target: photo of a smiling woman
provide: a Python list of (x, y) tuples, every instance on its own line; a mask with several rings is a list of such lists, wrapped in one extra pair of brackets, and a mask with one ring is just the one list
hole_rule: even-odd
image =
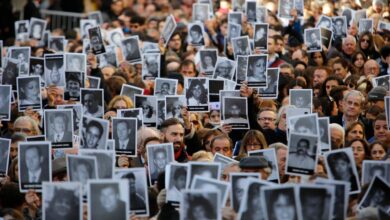
[(34, 109), (41, 109), (41, 105), (40, 84), (40, 78), (39, 76), (35, 76), (33, 77), (28, 77), (18, 78), (17, 85), (18, 83), (18, 92), (19, 106), (19, 110), (25, 110), (26, 108), (30, 106)]

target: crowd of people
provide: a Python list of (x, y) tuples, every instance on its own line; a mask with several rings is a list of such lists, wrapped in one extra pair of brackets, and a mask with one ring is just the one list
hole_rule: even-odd
[[(74, 1), (29, 1), (24, 8), (24, 21), (5, 20), (0, 26), (0, 190), (0, 216), (4, 219), (30, 220), (39, 219), (227, 219), (390, 219), (390, 54), (390, 7), (386, 0), (293, 1), (189, 0), (130, 1), (126, 0)], [(93, 8), (98, 17), (88, 16), (72, 29), (50, 29), (54, 21), (40, 16), (39, 9), (90, 13)], [(49, 45), (49, 39), (59, 39), (65, 44), (62, 48)], [(361, 19), (368, 27), (359, 26)]]

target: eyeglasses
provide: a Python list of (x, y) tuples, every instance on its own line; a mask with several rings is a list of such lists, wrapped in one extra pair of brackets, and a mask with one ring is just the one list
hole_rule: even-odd
[(259, 143), (249, 143), (245, 145), (248, 147), (261, 147), (263, 146)]
[(361, 42), (367, 42), (368, 44), (369, 40), (370, 39), (362, 39)]
[(277, 119), (271, 118), (263, 117), (265, 118), (258, 118), (258, 120), (263, 121), (271, 121), (272, 122), (276, 120)]
[(17, 132), (26, 133), (30, 133), (33, 131), (27, 128), (15, 128), (14, 131)]

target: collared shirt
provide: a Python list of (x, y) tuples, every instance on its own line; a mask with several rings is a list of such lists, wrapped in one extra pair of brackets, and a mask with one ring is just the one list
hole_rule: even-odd
[(39, 181), (39, 178), (41, 174), (42, 170), (40, 168), (38, 171), (33, 173), (34, 172), (28, 171), (29, 177), (29, 182), (30, 182), (34, 183)]
[(62, 139), (64, 135), (64, 132), (60, 133), (56, 133), (54, 136), (54, 142), (60, 142)]
[(128, 142), (129, 142), (129, 139), (124, 140), (126, 141), (119, 141), (119, 149), (124, 150), (126, 150)]

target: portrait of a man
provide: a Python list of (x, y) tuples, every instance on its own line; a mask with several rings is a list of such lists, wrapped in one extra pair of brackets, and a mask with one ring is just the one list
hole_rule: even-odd
[(73, 128), (72, 127), (72, 121), (71, 117), (72, 113), (72, 110), (57, 110), (59, 111), (54, 110), (55, 111), (51, 110), (45, 112), (45, 117), (48, 121), (46, 123), (46, 132), (45, 132), (47, 140), (51, 141), (54, 147), (57, 143), (68, 143), (69, 145), (62, 147), (72, 147), (72, 141), (73, 137), (72, 132)]
[(130, 154), (135, 155), (136, 139), (135, 141), (136, 136), (135, 131), (136, 133), (136, 123), (137, 119), (129, 119), (121, 118), (123, 119), (115, 118), (113, 120), (113, 135), (115, 142), (115, 146), (116, 151), (125, 152)]

